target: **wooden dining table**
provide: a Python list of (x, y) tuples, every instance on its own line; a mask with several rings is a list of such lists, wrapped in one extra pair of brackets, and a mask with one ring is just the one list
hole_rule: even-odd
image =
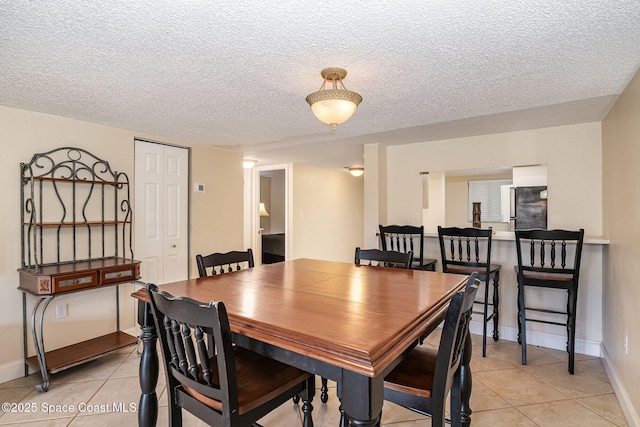
[[(159, 289), (175, 296), (186, 296), (205, 303), (217, 299), (225, 303), (236, 344), (336, 382), (342, 410), (352, 426), (375, 426), (380, 422), (384, 397), (384, 378), (418, 342), (441, 322), (453, 295), (464, 288), (467, 280), (465, 276), (418, 270), (363, 266), (347, 263), (309, 259), (297, 259), (224, 274), (160, 285)], [(143, 348), (140, 367), (141, 395), (138, 418), (140, 426), (156, 425), (158, 407), (155, 390), (158, 378), (159, 362), (156, 346), (157, 336), (145, 289), (141, 289), (132, 295), (140, 301), (138, 312)], [(462, 371), (462, 425), (469, 425), (471, 411), (468, 405), (471, 385), (469, 365), (471, 354), (470, 337), (465, 344)]]

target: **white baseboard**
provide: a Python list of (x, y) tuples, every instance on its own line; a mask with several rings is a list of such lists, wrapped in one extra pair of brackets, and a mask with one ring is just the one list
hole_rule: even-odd
[(625, 417), (629, 427), (640, 427), (640, 416), (634, 407), (631, 399), (623, 383), (619, 374), (615, 368), (610, 362), (606, 349), (603, 344), (602, 349), (602, 354), (603, 364), (610, 381)]
[[(566, 349), (567, 339), (566, 335), (556, 335), (527, 330), (527, 344), (565, 351)], [(578, 353), (597, 357), (601, 357), (601, 343), (596, 341), (576, 339), (575, 346), (575, 351)], [(517, 328), (499, 326), (499, 336), (501, 340), (517, 342), (517, 338), (518, 332)], [(471, 321), (469, 328), (471, 333), (475, 334), (482, 335), (482, 322)], [(489, 321), (487, 335), (488, 339), (493, 335), (493, 326)]]
[[(24, 376), (24, 363), (21, 359), (20, 361), (13, 362), (0, 366), (0, 384), (19, 378)], [(29, 368), (29, 374), (36, 372), (33, 368)]]

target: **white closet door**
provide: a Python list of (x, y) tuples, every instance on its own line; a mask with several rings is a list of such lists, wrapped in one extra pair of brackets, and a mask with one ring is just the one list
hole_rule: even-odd
[(135, 140), (135, 216), (136, 258), (142, 261), (141, 271), (142, 281), (159, 284), (188, 279), (188, 149)]

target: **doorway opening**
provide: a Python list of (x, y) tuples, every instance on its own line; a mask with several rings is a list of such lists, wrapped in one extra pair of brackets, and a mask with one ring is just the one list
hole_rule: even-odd
[(286, 233), (286, 219), (285, 215), (286, 211), (285, 196), (285, 169), (260, 171), (260, 190), (259, 213), (260, 229), (262, 248), (262, 264), (268, 264), (285, 261), (286, 253), (285, 247)]
[(290, 223), (289, 214), (291, 165), (274, 165), (256, 168), (252, 170), (252, 178), (253, 189), (248, 189), (251, 196), (250, 207), (247, 218), (251, 218), (252, 239), (251, 245), (254, 249), (254, 256), (256, 265), (267, 264), (285, 261), (290, 255), (291, 246)]

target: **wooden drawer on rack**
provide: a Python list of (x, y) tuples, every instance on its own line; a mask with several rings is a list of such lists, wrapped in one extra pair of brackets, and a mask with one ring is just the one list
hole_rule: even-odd
[(91, 271), (87, 272), (83, 272), (74, 274), (69, 274), (52, 278), (53, 286), (53, 293), (64, 292), (97, 286), (98, 282), (98, 275), (96, 271)]
[(140, 278), (140, 264), (138, 263), (120, 266), (116, 268), (105, 269), (100, 271), (100, 284), (102, 285), (121, 282), (125, 282), (129, 280), (136, 280)]
[(36, 295), (49, 295), (59, 293), (72, 291), (85, 288), (89, 288), (97, 286), (98, 282), (98, 275), (96, 271), (86, 271), (74, 273), (70, 273), (59, 275), (39, 274), (24, 270), (20, 270), (20, 289), (21, 289)]
[(37, 269), (20, 268), (20, 282), (19, 289), (35, 295), (49, 295), (92, 288), (137, 280), (140, 278), (140, 261), (121, 258), (109, 258), (105, 259), (46, 265)]

